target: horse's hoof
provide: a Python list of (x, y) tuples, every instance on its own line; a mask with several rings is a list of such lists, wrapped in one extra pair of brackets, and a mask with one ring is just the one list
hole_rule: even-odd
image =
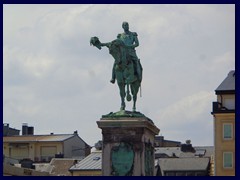
[(127, 97), (127, 101), (131, 101), (131, 99), (132, 99), (130, 94), (128, 94)]
[(121, 111), (125, 110), (125, 107), (121, 107), (120, 110)]

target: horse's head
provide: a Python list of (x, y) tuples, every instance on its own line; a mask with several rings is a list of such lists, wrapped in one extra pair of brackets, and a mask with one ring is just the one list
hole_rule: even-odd
[(99, 49), (101, 49), (101, 42), (100, 42), (98, 37), (94, 36), (96, 37), (91, 37), (90, 41), (90, 45), (92, 45), (98, 48)]

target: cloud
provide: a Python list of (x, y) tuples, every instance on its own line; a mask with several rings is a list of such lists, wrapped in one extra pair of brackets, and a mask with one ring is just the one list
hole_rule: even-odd
[[(209, 136), (208, 130), (212, 130), (213, 123), (212, 125), (212, 115), (210, 114), (211, 108), (211, 103), (214, 99), (214, 92), (201, 91), (197, 93), (183, 98), (159, 110), (154, 116), (155, 124), (161, 129), (160, 134), (164, 135), (167, 138), (176, 137), (179, 141), (184, 142), (188, 138), (194, 139), (196, 144), (199, 140), (199, 135), (204, 139)], [(209, 140), (207, 144), (212, 144)]]
[[(202, 91), (197, 93), (183, 98), (168, 106), (160, 110), (157, 114), (158, 119), (162, 123), (159, 125), (164, 126), (173, 127), (173, 125), (180, 124), (186, 124), (190, 122), (198, 121), (198, 116), (207, 110), (208, 110), (209, 106), (209, 103), (211, 106), (211, 101), (213, 100), (214, 96), (213, 92), (210, 92)], [(167, 121), (162, 122), (163, 119), (167, 119)], [(178, 119), (177, 121), (175, 120)]]
[(219, 70), (221, 70), (225, 68), (231, 69), (232, 68), (235, 66), (235, 54), (231, 53), (233, 52), (227, 51), (229, 52), (226, 52), (214, 58), (212, 62), (213, 63), (212, 65), (208, 67), (211, 71), (214, 71), (213, 67), (218, 67)]
[[(96, 121), (104, 114), (118, 111), (120, 107), (120, 99), (118, 86), (110, 83), (113, 60), (106, 47), (100, 50), (90, 45), (89, 41), (91, 36), (98, 36), (102, 42), (109, 42), (116, 38), (117, 34), (123, 31), (121, 25), (123, 21), (129, 21), (130, 30), (138, 33), (140, 46), (136, 48), (138, 56), (141, 60), (143, 68), (142, 97), (137, 99), (137, 109), (150, 118), (158, 125), (162, 133), (166, 134), (165, 138), (174, 140), (179, 137), (184, 140), (190, 135), (199, 144), (212, 143), (211, 114), (211, 103), (214, 98), (214, 90), (235, 66), (235, 16), (234, 5), (168, 5), (132, 4), (116, 5), (112, 4), (44, 5), (9, 5), (4, 5), (3, 71), (4, 121), (8, 121), (10, 125), (21, 127), (21, 122), (27, 122), (35, 127), (35, 133), (70, 133), (77, 129), (83, 139), (92, 144), (101, 139), (101, 131), (97, 128)], [(200, 130), (194, 132), (196, 125), (204, 129), (204, 135), (211, 137), (208, 141), (199, 137)], [(132, 109), (132, 102), (127, 102), (127, 109)]]

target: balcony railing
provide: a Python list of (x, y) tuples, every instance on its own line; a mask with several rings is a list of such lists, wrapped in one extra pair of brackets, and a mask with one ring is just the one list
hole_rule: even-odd
[(212, 107), (213, 107), (212, 112), (212, 114), (219, 113), (235, 113), (235, 109), (229, 109), (223, 106), (222, 103), (218, 102), (213, 102)]

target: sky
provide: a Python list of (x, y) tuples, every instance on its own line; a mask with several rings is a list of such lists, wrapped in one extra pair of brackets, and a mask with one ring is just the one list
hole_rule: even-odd
[[(52, 4), (16, 4), (3, 4), (3, 123), (9, 123), (10, 127), (21, 130), (22, 122), (34, 127), (34, 134), (72, 134), (76, 129), (81, 138), (92, 147), (97, 141), (102, 139), (101, 129), (98, 128), (97, 123), (103, 115), (120, 110), (120, 97), (117, 84), (110, 84), (112, 67), (114, 61), (107, 48), (100, 50), (90, 45), (90, 37), (97, 36), (103, 42), (109, 42), (115, 39), (119, 33), (123, 33), (122, 22), (127, 21), (132, 32), (137, 32), (140, 45), (135, 49), (143, 67), (142, 96), (138, 95), (137, 110), (149, 117), (160, 130), (159, 135), (164, 135), (164, 139), (184, 142), (189, 138), (194, 146), (202, 146), (213, 145), (213, 129), (212, 102), (216, 100), (215, 90), (226, 77), (230, 70), (235, 70), (235, 4), (191, 4), (158, 4), (121, 4), (64, 4), (60, 5)], [(132, 102), (127, 102), (125, 110), (132, 110)]]

